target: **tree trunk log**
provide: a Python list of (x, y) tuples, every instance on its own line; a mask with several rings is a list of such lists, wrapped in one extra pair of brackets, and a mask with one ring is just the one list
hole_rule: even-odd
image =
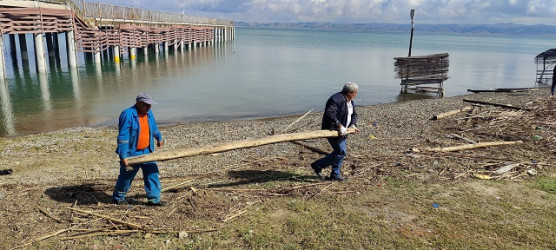
[(468, 144), (459, 146), (447, 147), (442, 147), (430, 148), (428, 149), (429, 151), (446, 152), (458, 151), (471, 149), (478, 148), (493, 146), (505, 145), (509, 145), (518, 143), (522, 143), (522, 141), (501, 141), (497, 142), (487, 142), (472, 144)]
[[(285, 142), (321, 138), (339, 137), (339, 132), (334, 130), (318, 130), (316, 131), (312, 131), (296, 133), (275, 135), (261, 138), (227, 142), (190, 149), (179, 149), (168, 151), (151, 153), (151, 154), (127, 158), (129, 165), (155, 161), (161, 161), (174, 159), (193, 156), (222, 152), (236, 149), (254, 147), (281, 142)], [(355, 133), (355, 129), (348, 129), (348, 133)]]

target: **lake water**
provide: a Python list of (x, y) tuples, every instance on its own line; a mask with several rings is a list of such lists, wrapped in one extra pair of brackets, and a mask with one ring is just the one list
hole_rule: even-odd
[[(376, 33), (236, 28), (236, 40), (184, 52), (152, 53), (145, 57), (140, 52), (136, 61), (125, 59), (118, 65), (105, 58), (101, 67), (97, 67), (79, 55), (79, 68), (73, 72), (68, 69), (64, 54), (59, 64), (50, 64), (48, 74), (37, 76), (31, 50), (28, 66), (20, 60), (12, 61), (9, 51), (9, 39), (4, 36), (8, 80), (0, 84), (0, 136), (11, 136), (56, 130), (69, 127), (115, 125), (120, 112), (134, 103), (135, 96), (140, 92), (147, 92), (159, 103), (152, 108), (159, 123), (166, 124), (170, 123), (270, 117), (304, 113), (312, 109), (322, 112), (326, 98), (340, 90), (346, 81), (359, 83), (360, 89), (355, 105), (369, 105), (423, 98), (437, 98), (432, 95), (400, 93), (399, 79), (395, 79), (394, 58), (408, 55), (409, 33)], [(446, 96), (468, 94), (467, 89), (535, 87), (536, 66), (533, 57), (554, 46), (554, 36), (526, 36), (447, 34), (421, 34), (416, 30), (412, 52), (414, 56), (449, 52), (450, 62), (449, 78), (444, 84)], [(28, 48), (32, 49), (32, 40), (28, 38)], [(64, 44), (62, 35), (59, 43)]]

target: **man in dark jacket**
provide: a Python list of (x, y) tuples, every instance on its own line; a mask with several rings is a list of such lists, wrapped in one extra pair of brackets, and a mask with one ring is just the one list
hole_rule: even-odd
[(334, 150), (331, 153), (324, 157), (312, 163), (311, 166), (317, 176), (321, 179), (325, 179), (322, 173), (322, 169), (332, 165), (332, 170), (328, 179), (331, 180), (343, 181), (346, 179), (341, 176), (341, 165), (347, 153), (346, 143), (347, 135), (347, 128), (351, 128), (355, 129), (355, 132), (359, 132), (356, 126), (357, 122), (357, 115), (353, 101), (358, 92), (358, 86), (356, 83), (348, 82), (344, 86), (341, 92), (339, 92), (331, 96), (326, 103), (326, 105), (322, 121), (322, 129), (331, 129), (339, 131), (340, 136), (336, 138), (328, 138), (328, 141)]
[(550, 89), (550, 97), (554, 97), (554, 91), (556, 88), (556, 65), (555, 63), (554, 68), (552, 72), (552, 87)]

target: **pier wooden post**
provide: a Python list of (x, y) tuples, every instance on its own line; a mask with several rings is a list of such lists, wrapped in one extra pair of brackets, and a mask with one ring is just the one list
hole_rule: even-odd
[(60, 49), (58, 35), (60, 34), (56, 33), (53, 33), (53, 43), (55, 59), (58, 61), (60, 61)]
[(1, 32), (0, 34), (0, 81), (3, 82), (6, 78), (6, 71), (4, 55), (4, 36)]
[(119, 63), (120, 61), (120, 49), (119, 45), (115, 45), (114, 47), (113, 45), (114, 55), (114, 62)]
[(77, 60), (76, 43), (75, 39), (74, 32), (73, 30), (65, 32), (66, 38), (66, 51), (68, 59), (68, 64), (69, 68), (76, 68), (77, 66)]
[(41, 33), (35, 33), (34, 36), (35, 56), (36, 61), (37, 71), (41, 73), (46, 73), (47, 71), (45, 54), (44, 49), (43, 38), (43, 34)]
[(10, 53), (12, 60), (13, 64), (16, 65), (17, 65), (17, 49), (15, 36), (14, 34), (10, 34), (8, 35), (10, 42)]
[(20, 34), (18, 35), (20, 48), (22, 60), (24, 61), (28, 61), (29, 60), (28, 55), (28, 51), (26, 42), (26, 38), (25, 34)]
[(94, 56), (94, 63), (95, 65), (99, 64), (100, 66), (101, 62), (101, 54), (100, 50), (96, 50), (98, 51), (93, 52)]
[(54, 46), (52, 33), (45, 33), (46, 38), (47, 52), (49, 59), (49, 60), (51, 64), (54, 63), (54, 59), (55, 55), (54, 50)]
[(135, 60), (136, 58), (136, 51), (137, 49), (133, 47), (134, 48), (129, 48), (130, 58), (131, 60)]

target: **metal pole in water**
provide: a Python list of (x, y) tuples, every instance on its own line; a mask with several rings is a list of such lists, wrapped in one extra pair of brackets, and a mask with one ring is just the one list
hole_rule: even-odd
[(410, 13), (411, 21), (411, 34), (410, 39), (409, 50), (408, 57), (411, 57), (412, 44), (414, 31), (414, 19), (415, 9), (411, 9)]

